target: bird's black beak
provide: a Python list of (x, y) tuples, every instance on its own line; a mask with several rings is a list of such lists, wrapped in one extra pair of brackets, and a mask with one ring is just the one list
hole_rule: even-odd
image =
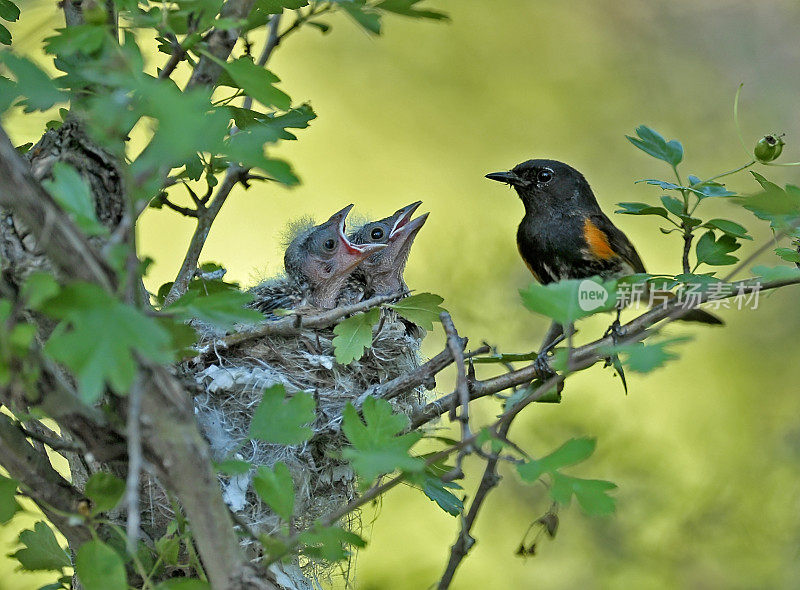
[(508, 171), (504, 172), (498, 172), (487, 174), (485, 177), (489, 179), (508, 184), (512, 186), (524, 186), (528, 183), (512, 171)]

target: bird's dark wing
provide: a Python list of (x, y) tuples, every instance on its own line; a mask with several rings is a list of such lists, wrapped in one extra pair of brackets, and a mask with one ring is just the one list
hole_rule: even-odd
[(641, 273), (646, 272), (640, 256), (626, 235), (613, 224), (608, 217), (602, 214), (594, 214), (586, 217), (584, 221), (583, 233), (589, 251), (593, 257), (610, 261), (616, 259), (620, 260), (630, 267), (631, 272), (622, 274)]
[(301, 292), (287, 281), (276, 281), (278, 282), (263, 283), (252, 288), (248, 291), (254, 296), (254, 300), (248, 306), (265, 313), (273, 311), (280, 308), (285, 309), (290, 309), (297, 305), (302, 298)]

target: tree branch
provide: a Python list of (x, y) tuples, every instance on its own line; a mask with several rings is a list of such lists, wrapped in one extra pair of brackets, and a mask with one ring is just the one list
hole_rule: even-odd
[(199, 258), (213, 223), (221, 208), (236, 184), (243, 180), (246, 170), (237, 166), (232, 166), (228, 170), (224, 179), (211, 202), (205, 209), (196, 211), (198, 220), (197, 226), (193, 235), (186, 255), (176, 278), (165, 299), (164, 305), (165, 307), (173, 303), (185, 293), (191, 280), (194, 276), (198, 264)]

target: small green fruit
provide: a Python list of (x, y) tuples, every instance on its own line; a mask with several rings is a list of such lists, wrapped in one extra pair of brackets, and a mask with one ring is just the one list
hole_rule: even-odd
[(771, 134), (765, 136), (759, 140), (754, 150), (754, 155), (758, 161), (764, 163), (776, 160), (780, 155), (785, 144), (782, 138), (784, 135)]

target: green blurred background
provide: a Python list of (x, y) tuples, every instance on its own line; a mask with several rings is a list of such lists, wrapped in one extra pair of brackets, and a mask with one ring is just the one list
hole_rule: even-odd
[[(580, 0), (559, 3), (522, 0), (430, 0), (452, 16), (449, 25), (387, 18), (383, 39), (368, 36), (343, 17), (333, 17), (330, 35), (304, 30), (280, 47), (270, 65), (295, 101), (310, 100), (320, 118), (275, 152), (293, 162), (304, 183), (292, 191), (260, 184), (229, 199), (210, 236), (202, 259), (223, 263), (232, 278), (248, 285), (281, 269), (281, 233), (289, 220), (308, 213), (323, 217), (353, 201), (362, 215), (383, 216), (418, 198), (432, 215), (416, 242), (405, 278), (413, 289), (441, 293), (460, 331), (476, 346), (484, 339), (508, 352), (535, 349), (548, 323), (521, 308), (517, 291), (531, 279), (516, 253), (514, 233), (523, 208), (513, 192), (482, 177), (534, 156), (565, 160), (585, 173), (607, 213), (620, 201), (655, 201), (662, 193), (633, 180), (658, 177), (670, 180), (667, 168), (634, 148), (623, 137), (642, 122), (685, 144), (684, 172), (706, 177), (746, 162), (732, 123), (731, 107), (737, 84), (745, 82), (740, 111), (747, 143), (773, 130), (787, 132), (786, 160), (800, 160), (798, 6), (797, 2)], [(513, 556), (526, 528), (548, 508), (544, 489), (522, 485), (511, 471), (487, 503), (475, 528), (476, 546), (456, 576), (453, 588), (800, 588), (800, 403), (797, 287), (761, 299), (757, 310), (721, 312), (728, 324), (724, 329), (672, 327), (670, 334), (691, 334), (694, 340), (680, 347), (681, 359), (647, 376), (629, 374), (630, 395), (625, 396), (617, 378), (598, 366), (571, 379), (561, 405), (532, 405), (513, 427), (511, 436), (534, 455), (547, 452), (571, 436), (598, 436), (597, 454), (573, 473), (617, 482), (618, 511), (611, 518), (589, 518), (575, 505), (563, 511), (557, 539), (542, 543), (535, 558)], [(354, 587), (365, 590), (424, 589), (440, 576), (459, 524), (414, 489), (400, 488), (363, 513), (363, 534), (371, 544), (357, 555)], [(147, 211), (140, 227), (141, 251), (157, 260), (147, 280), (152, 288), (173, 278), (193, 225), (171, 211)], [(615, 222), (633, 238), (650, 271), (679, 272), (680, 243), (674, 236), (661, 235), (653, 218), (615, 217)], [(22, 18), (13, 29), (17, 50), (41, 57), (41, 38), (62, 21), (53, 3), (21, 2)], [(47, 577), (17, 574), (4, 555), (13, 549), (16, 530), (0, 528), (0, 589), (28, 589)], [(746, 223), (760, 242), (770, 238), (766, 227), (732, 204), (720, 201), (706, 204), (708, 213)], [(13, 115), (4, 121), (17, 144), (38, 139), (47, 118)], [(778, 182), (799, 182), (797, 168), (758, 170)], [(582, 325), (580, 338), (597, 338), (608, 322), (605, 317)], [(481, 401), (475, 418), (485, 423), (500, 410), (497, 401)], [(746, 173), (730, 179), (733, 190), (755, 191), (756, 185)], [(426, 353), (435, 355), (444, 342), (437, 330), (426, 340)], [(474, 461), (465, 484), (471, 497), (481, 465)], [(438, 393), (450, 392), (452, 378), (440, 378)], [(152, 68), (164, 61), (153, 55)]]

